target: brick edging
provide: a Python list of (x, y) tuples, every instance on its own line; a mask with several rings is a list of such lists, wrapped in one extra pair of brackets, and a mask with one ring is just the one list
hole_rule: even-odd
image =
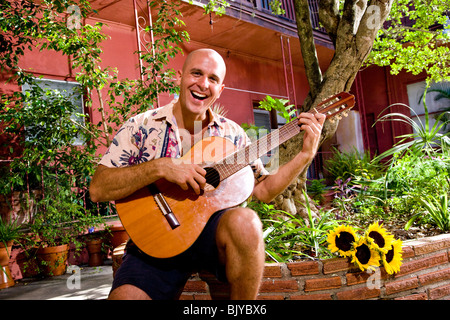
[[(266, 263), (258, 300), (351, 300), (355, 299), (426, 300), (450, 299), (450, 234), (442, 234), (436, 236), (415, 240), (408, 240), (403, 243), (403, 262), (400, 272), (394, 275), (388, 275), (382, 267), (376, 273), (362, 272), (357, 268), (346, 258), (335, 258), (324, 260), (291, 262), (293, 263)], [(186, 300), (192, 299), (199, 300), (228, 298), (228, 286), (219, 282), (212, 276), (206, 273), (193, 275), (186, 285), (180, 298)]]

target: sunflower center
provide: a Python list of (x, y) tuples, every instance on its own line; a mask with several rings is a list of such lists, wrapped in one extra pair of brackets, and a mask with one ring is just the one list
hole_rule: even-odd
[(387, 252), (385, 256), (386, 261), (389, 263), (393, 260), (394, 254), (394, 250), (393, 248)]
[(351, 249), (351, 243), (355, 241), (354, 237), (351, 233), (344, 231), (339, 233), (339, 237), (336, 237), (336, 247), (343, 251), (347, 251)]
[(363, 244), (356, 249), (356, 254), (355, 254), (357, 258), (361, 264), (366, 264), (369, 262), (371, 255), (371, 253), (369, 247), (365, 244)]
[(371, 237), (377, 245), (381, 248), (383, 248), (385, 245), (385, 240), (383, 236), (379, 233), (375, 231), (371, 231), (369, 234), (369, 237)]

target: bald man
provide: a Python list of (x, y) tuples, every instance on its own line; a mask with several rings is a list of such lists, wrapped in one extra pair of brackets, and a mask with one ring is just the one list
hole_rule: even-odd
[[(200, 165), (173, 161), (182, 155), (186, 145), (191, 146), (199, 137), (218, 136), (229, 138), (238, 149), (250, 144), (250, 140), (240, 126), (232, 121), (212, 112), (210, 108), (223, 92), (226, 66), (220, 54), (210, 49), (200, 49), (189, 54), (181, 70), (177, 72), (177, 82), (180, 87), (179, 99), (164, 107), (142, 113), (128, 120), (118, 131), (111, 146), (100, 162), (90, 187), (92, 201), (111, 201), (121, 199), (160, 179), (164, 179), (179, 186), (184, 190), (192, 189), (198, 195), (204, 187), (206, 171)], [(212, 215), (198, 239), (189, 249), (175, 257), (164, 259), (151, 257), (142, 252), (130, 240), (122, 263), (115, 276), (109, 299), (177, 299), (190, 275), (195, 271), (206, 270), (214, 274), (221, 281), (229, 283), (231, 299), (256, 299), (263, 273), (265, 256), (261, 222), (257, 214), (248, 208), (234, 207), (221, 210)], [(305, 133), (302, 151), (288, 163), (279, 168), (275, 174), (268, 174), (259, 159), (252, 164), (255, 175), (255, 185), (252, 195), (263, 202), (270, 202), (289, 185), (308, 164), (316, 153), (325, 116), (318, 114), (300, 114), (298, 121)]]

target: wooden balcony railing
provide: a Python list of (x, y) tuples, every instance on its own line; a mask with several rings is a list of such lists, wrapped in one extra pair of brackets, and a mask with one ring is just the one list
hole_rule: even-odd
[[(318, 0), (309, 0), (310, 16), (313, 29), (322, 32), (326, 32), (324, 28), (320, 26), (319, 21), (319, 7)], [(293, 0), (281, 0), (282, 4), (282, 8), (284, 9), (285, 13), (277, 17), (287, 20), (290, 22), (295, 23), (296, 20)], [(258, 10), (267, 13), (273, 13), (269, 4), (271, 0), (235, 0), (235, 2), (244, 2), (251, 5)]]

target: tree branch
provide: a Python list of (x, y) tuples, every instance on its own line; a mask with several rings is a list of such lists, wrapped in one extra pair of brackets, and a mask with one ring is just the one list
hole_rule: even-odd
[(340, 20), (339, 9), (339, 0), (319, 0), (319, 20), (326, 30), (334, 46), (336, 46), (337, 31)]
[(394, 0), (376, 0), (371, 2), (371, 5), (365, 10), (360, 22), (359, 27), (357, 31), (355, 39), (357, 48), (360, 55), (359, 59), (363, 62), (367, 57), (369, 55), (378, 32), (382, 27), (384, 22), (389, 14), (393, 1)]
[(319, 63), (315, 46), (313, 32), (310, 17), (309, 5), (307, 0), (294, 0), (294, 4), (296, 17), (298, 34), (307, 78), (310, 89), (310, 96), (315, 97), (322, 83), (322, 73), (320, 69)]

